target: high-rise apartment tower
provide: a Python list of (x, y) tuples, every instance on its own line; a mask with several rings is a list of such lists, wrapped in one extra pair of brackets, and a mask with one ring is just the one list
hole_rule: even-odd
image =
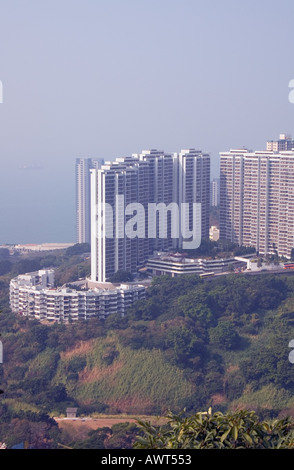
[(75, 166), (76, 186), (76, 243), (90, 243), (91, 237), (91, 231), (90, 226), (91, 222), (90, 217), (90, 169), (94, 168), (98, 169), (103, 162), (103, 159), (97, 160), (89, 158), (77, 158)]
[(283, 151), (290, 151), (294, 150), (294, 139), (293, 141), (291, 135), (287, 134), (280, 134), (279, 139), (277, 140), (273, 140), (267, 141), (267, 144), (266, 149), (270, 151), (274, 151), (278, 152)]
[[(154, 250), (165, 251), (183, 247), (185, 236), (193, 227), (193, 203), (201, 203), (201, 215), (198, 221), (202, 238), (209, 238), (209, 200), (210, 178), (210, 156), (194, 149), (183, 150), (179, 153), (167, 153), (153, 149), (143, 151), (130, 157), (119, 158), (112, 162), (107, 162), (98, 169), (91, 169), (91, 206), (92, 210), (91, 247), (91, 281), (104, 282), (116, 272), (120, 270), (135, 273), (139, 266), (143, 265)], [(190, 209), (182, 213), (182, 207), (186, 203)], [(150, 206), (154, 211), (151, 216)], [(184, 226), (184, 233), (179, 229)], [(178, 231), (178, 236), (174, 234)]]
[(288, 151), (262, 151), (250, 152), (243, 149), (220, 153), (220, 238), (229, 240), (240, 245), (254, 247), (261, 254), (278, 254), (289, 258), (294, 245), (294, 152)]
[(219, 206), (220, 198), (220, 193), (219, 188), (220, 190), (220, 182), (219, 178), (215, 178), (211, 181), (210, 188), (210, 205), (213, 206)]

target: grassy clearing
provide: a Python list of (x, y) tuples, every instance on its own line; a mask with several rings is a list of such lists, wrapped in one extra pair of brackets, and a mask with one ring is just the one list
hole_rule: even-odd
[(285, 409), (289, 407), (293, 403), (293, 399), (291, 393), (284, 389), (279, 389), (273, 385), (270, 384), (265, 386), (260, 389), (255, 391), (249, 386), (247, 388), (239, 399), (232, 402), (230, 407), (233, 409), (240, 408), (269, 409), (267, 410), (276, 409)]

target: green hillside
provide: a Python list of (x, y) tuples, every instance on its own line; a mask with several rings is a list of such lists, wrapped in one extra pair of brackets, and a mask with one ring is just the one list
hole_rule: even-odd
[[(55, 381), (65, 383), (69, 393), (78, 403), (95, 405), (97, 402), (105, 404), (113, 410), (126, 413), (150, 413), (155, 410), (161, 412), (169, 404), (172, 408), (177, 407), (179, 400), (192, 398), (195, 387), (186, 379), (182, 370), (176, 366), (168, 363), (161, 350), (133, 350), (128, 347), (124, 347), (119, 344), (118, 336), (114, 335), (110, 343), (108, 338), (103, 341), (93, 341), (86, 356), (73, 355), (70, 360), (65, 358), (60, 360)], [(68, 379), (67, 372), (70, 364), (77, 358), (85, 360), (85, 366), (73, 380)], [(112, 360), (108, 358), (108, 351), (110, 347)]]
[[(250, 275), (235, 274), (203, 280), (196, 276), (185, 276), (173, 279), (163, 276), (155, 279), (148, 291), (147, 299), (134, 305), (123, 319), (114, 314), (105, 320), (94, 319), (77, 323), (47, 325), (10, 314), (8, 306), (8, 286), (11, 273), (7, 273), (0, 278), (1, 297), (0, 330), (4, 353), (4, 363), (1, 367), (1, 414), (8, 422), (12, 417), (49, 415), (56, 416), (64, 414), (67, 406), (76, 406), (80, 416), (94, 413), (162, 414), (169, 410), (176, 413), (185, 408), (189, 413), (211, 408), (224, 412), (241, 408), (254, 410), (264, 417), (274, 417), (283, 414), (294, 415), (294, 366), (288, 360), (289, 342), (294, 336), (294, 278), (290, 273)], [(64, 269), (60, 263), (60, 273)]]

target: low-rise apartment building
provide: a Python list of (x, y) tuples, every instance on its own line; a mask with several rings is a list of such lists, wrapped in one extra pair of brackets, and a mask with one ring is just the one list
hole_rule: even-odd
[(139, 284), (122, 284), (118, 286), (110, 285), (106, 287), (99, 287), (91, 289), (77, 289), (67, 286), (60, 287), (58, 288), (54, 287), (54, 270), (44, 270), (36, 272), (21, 275), (11, 280), (10, 285), (10, 302), (11, 310), (15, 313), (40, 320), (46, 320), (52, 322), (68, 322), (69, 320), (76, 321), (82, 319), (86, 320), (92, 317), (104, 318), (113, 313), (118, 313), (123, 316), (131, 305), (136, 301), (145, 297), (145, 287)]
[(204, 275), (210, 273), (218, 274), (217, 273), (227, 272), (232, 269), (238, 269), (247, 267), (245, 261), (238, 260), (234, 257), (223, 259), (222, 258), (216, 259), (201, 258), (195, 259), (191, 258), (187, 258), (185, 254), (181, 253), (169, 253), (159, 252), (149, 259), (146, 265), (147, 270), (156, 276), (163, 275), (169, 275), (172, 277), (176, 277), (183, 274), (193, 274)]

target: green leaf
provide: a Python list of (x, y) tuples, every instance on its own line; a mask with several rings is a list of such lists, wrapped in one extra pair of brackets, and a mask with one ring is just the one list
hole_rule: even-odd
[(227, 437), (231, 430), (231, 428), (229, 428), (221, 437), (221, 442), (225, 442), (224, 441)]
[(253, 441), (249, 434), (245, 433), (244, 432), (244, 437), (249, 444), (253, 444)]
[(233, 436), (234, 440), (237, 440), (238, 436), (238, 428), (237, 426), (233, 426)]

